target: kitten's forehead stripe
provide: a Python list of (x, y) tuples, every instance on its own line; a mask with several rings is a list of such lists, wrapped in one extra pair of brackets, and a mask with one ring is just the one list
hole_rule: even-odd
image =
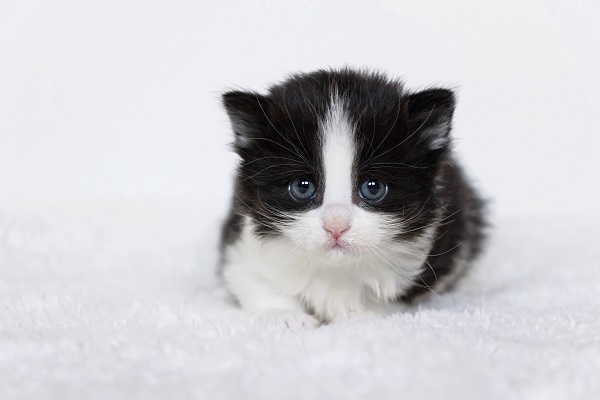
[(329, 109), (320, 126), (323, 140), (323, 165), (325, 180), (324, 205), (333, 203), (350, 204), (352, 200), (353, 176), (353, 168), (356, 151), (356, 146), (354, 138), (354, 127), (348, 115), (343, 98), (333, 93)]

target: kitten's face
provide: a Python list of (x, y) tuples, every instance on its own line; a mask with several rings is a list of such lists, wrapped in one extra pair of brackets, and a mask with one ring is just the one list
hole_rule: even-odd
[(308, 75), (300, 75), (272, 88), (267, 96), (246, 92), (231, 92), (224, 95), (224, 104), (230, 116), (236, 136), (235, 148), (241, 159), (236, 187), (239, 211), (252, 218), (258, 234), (265, 240), (288, 241), (291, 254), (319, 258), (333, 262), (360, 257), (364, 254), (380, 255), (397, 245), (416, 242), (433, 222), (436, 214), (434, 191), (436, 172), (447, 148), (454, 98), (450, 91), (438, 89), (408, 95), (404, 93), (400, 84), (376, 75), (362, 75), (347, 71), (335, 72), (322, 71)]

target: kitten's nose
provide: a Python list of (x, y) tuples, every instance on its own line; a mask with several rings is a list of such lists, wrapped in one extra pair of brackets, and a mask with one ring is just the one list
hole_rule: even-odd
[(337, 240), (346, 232), (351, 228), (351, 209), (347, 206), (339, 204), (325, 206), (323, 217), (323, 228), (330, 233), (333, 238)]
[(331, 235), (336, 240), (340, 238), (349, 228), (349, 227), (343, 228), (345, 227), (335, 227), (327, 226), (329, 227), (324, 227)]

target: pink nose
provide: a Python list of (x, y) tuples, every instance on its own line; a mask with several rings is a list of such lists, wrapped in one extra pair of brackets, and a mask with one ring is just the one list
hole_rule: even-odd
[(334, 239), (339, 239), (344, 233), (348, 231), (349, 227), (335, 227), (327, 226), (329, 227), (324, 227), (325, 230), (329, 232)]
[(351, 228), (351, 211), (348, 206), (333, 204), (325, 207), (323, 217), (323, 228), (330, 233), (333, 238), (337, 240), (346, 232)]

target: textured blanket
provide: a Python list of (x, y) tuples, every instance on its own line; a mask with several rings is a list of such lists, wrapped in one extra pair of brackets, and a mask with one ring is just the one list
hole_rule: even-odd
[(189, 205), (171, 204), (149, 207), (107, 204), (79, 209), (0, 213), (0, 399), (134, 399), (138, 398), (277, 399), (331, 398), (350, 399), (450, 398), (455, 399), (509, 398), (548, 399), (600, 398), (600, 258), (598, 221), (569, 219), (555, 220), (502, 219), (495, 224), (486, 253), (466, 280), (453, 292), (387, 318), (365, 317), (312, 329), (288, 328), (278, 320), (253, 319), (232, 306), (220, 292), (215, 274), (216, 246), (219, 219), (211, 212)]

